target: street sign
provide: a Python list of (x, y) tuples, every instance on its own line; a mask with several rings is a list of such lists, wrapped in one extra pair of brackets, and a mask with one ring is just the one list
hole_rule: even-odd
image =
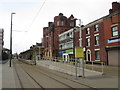
[(78, 47), (80, 48), (75, 48), (75, 57), (77, 58), (84, 57), (84, 52), (83, 48), (82, 48)]

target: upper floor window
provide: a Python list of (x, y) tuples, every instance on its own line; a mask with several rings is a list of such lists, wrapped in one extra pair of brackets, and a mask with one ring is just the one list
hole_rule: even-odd
[(61, 26), (64, 26), (64, 21), (61, 21)]
[(90, 34), (90, 28), (86, 28), (86, 34)]
[(95, 38), (95, 45), (99, 45), (99, 35), (96, 35)]
[(93, 27), (95, 27), (95, 32), (99, 31), (99, 25), (97, 24)]
[(90, 46), (90, 37), (87, 37), (86, 40), (86, 45), (89, 46)]
[(112, 35), (113, 37), (118, 36), (118, 26), (114, 26), (113, 28), (112, 26)]
[(58, 22), (57, 20), (57, 26), (61, 25), (60, 24), (59, 20)]
[(74, 27), (74, 21), (71, 21), (70, 24), (71, 27)]

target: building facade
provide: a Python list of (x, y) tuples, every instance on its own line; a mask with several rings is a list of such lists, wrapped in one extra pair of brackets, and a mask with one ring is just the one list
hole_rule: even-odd
[(104, 61), (105, 63), (106, 59), (106, 54), (104, 40), (104, 32), (103, 34), (104, 30), (103, 23), (103, 18), (102, 18), (100, 19), (99, 19), (90, 23), (86, 25), (82, 28), (82, 45), (85, 49), (85, 59), (88, 61)]
[(25, 51), (20, 53), (19, 56), (21, 59), (32, 60), (41, 60), (39, 59), (43, 58), (43, 52), (44, 48), (42, 44), (43, 43), (36, 43), (36, 45), (33, 45), (30, 47), (31, 48)]
[(119, 62), (120, 58), (120, 55), (119, 57), (120, 51), (120, 3), (116, 2), (113, 2), (112, 5), (112, 9), (109, 10), (109, 15), (107, 15), (104, 19), (103, 24), (104, 22), (104, 29), (105, 39), (105, 43), (107, 55), (107, 61), (109, 65), (120, 66), (120, 60)]
[[(112, 5), (112, 9), (109, 10), (109, 14), (94, 21), (90, 23), (79, 28), (79, 30), (76, 32), (75, 32), (74, 43), (73, 41), (73, 30), (76, 26), (76, 21), (74, 20), (73, 22), (74, 16), (72, 15), (68, 18), (61, 13), (57, 16), (54, 17), (54, 22), (50, 22), (48, 23), (48, 27), (44, 27), (43, 30), (43, 38), (45, 50), (43, 51), (45, 52), (44, 56), (53, 57), (58, 57), (69, 58), (73, 57), (73, 42), (74, 44), (75, 42), (75, 47), (80, 47), (80, 40), (82, 40), (82, 46), (84, 49), (85, 60), (90, 61), (104, 62), (109, 65), (119, 66), (120, 64), (119, 65), (120, 41), (120, 3), (118, 2), (113, 2)], [(81, 29), (82, 35), (80, 39), (80, 36), (80, 31)]]
[(85, 49), (85, 59), (88, 61), (100, 61), (100, 62), (102, 61), (109, 65), (119, 66), (120, 65), (119, 62), (120, 45), (120, 3), (116, 2), (113, 2), (112, 5), (112, 9), (109, 10), (109, 15), (105, 16), (90, 23), (86, 25), (82, 28), (82, 40), (83, 46)]
[(73, 28), (67, 31), (60, 34), (59, 37), (59, 57), (63, 58), (66, 62), (67, 61), (71, 58), (75, 58), (74, 57), (73, 49), (76, 47), (79, 47), (80, 46), (79, 43), (79, 31), (77, 31), (81, 28), (77, 27), (75, 28)]
[(48, 27), (44, 27), (43, 30), (43, 41), (44, 43), (43, 44), (45, 48), (44, 52), (44, 56), (47, 57), (58, 57), (59, 44), (58, 46), (59, 42), (59, 38), (58, 40), (59, 33), (60, 34), (76, 26), (76, 20), (73, 20), (74, 16), (72, 15), (68, 18), (61, 13), (59, 13), (59, 15), (54, 17), (54, 22), (50, 22), (48, 23)]

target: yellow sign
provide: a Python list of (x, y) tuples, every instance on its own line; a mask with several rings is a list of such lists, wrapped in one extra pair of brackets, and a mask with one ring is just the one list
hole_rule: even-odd
[(84, 57), (84, 53), (83, 48), (75, 48), (75, 56), (76, 58), (83, 57)]

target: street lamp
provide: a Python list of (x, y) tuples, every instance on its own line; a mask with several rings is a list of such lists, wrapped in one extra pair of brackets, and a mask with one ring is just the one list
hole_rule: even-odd
[(10, 65), (9, 66), (11, 67), (12, 53), (12, 24), (13, 14), (14, 14), (16, 13), (11, 13), (11, 24), (10, 37)]
[[(73, 57), (75, 61), (75, 75), (77, 80), (77, 61), (75, 57), (75, 30), (76, 30), (76, 27), (75, 28), (73, 28)], [(73, 18), (72, 20), (79, 20), (79, 26), (80, 26), (80, 39), (79, 40), (80, 40), (80, 48), (82, 48), (82, 31), (81, 31), (81, 19)], [(83, 68), (83, 77), (84, 77), (84, 68)], [(83, 63), (83, 60), (82, 60), (82, 63)], [(84, 66), (83, 67), (84, 67)]]

